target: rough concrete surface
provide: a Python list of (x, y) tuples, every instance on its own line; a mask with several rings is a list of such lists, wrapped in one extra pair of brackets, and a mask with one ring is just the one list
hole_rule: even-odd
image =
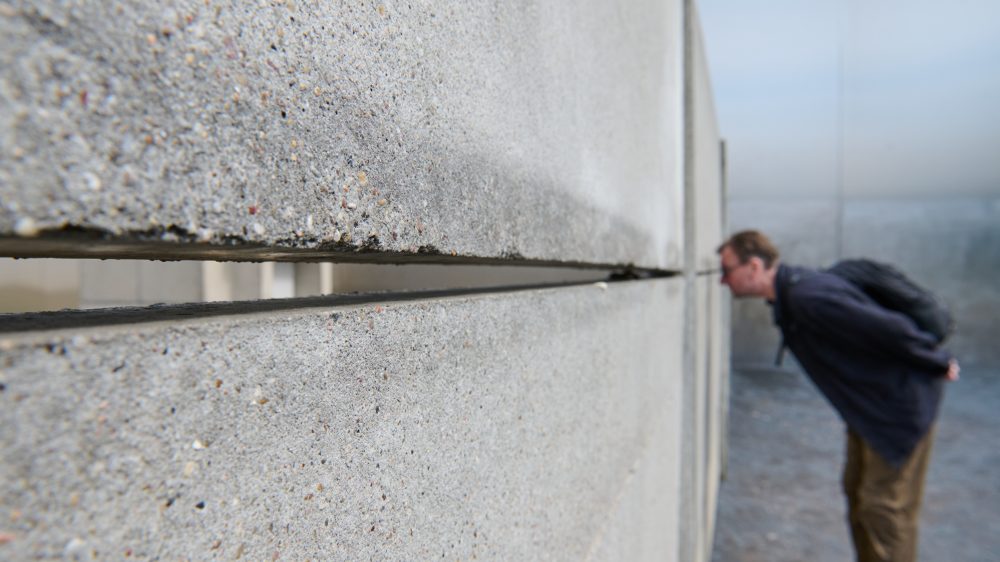
[(691, 134), (693, 138), (689, 150), (688, 158), (692, 162), (695, 186), (694, 193), (695, 260), (694, 267), (699, 271), (718, 270), (718, 261), (715, 250), (722, 241), (723, 232), (722, 153), (719, 130), (705, 46), (700, 24), (696, 18), (696, 25), (692, 26), (692, 45), (693, 49), (691, 111), (693, 122)]
[[(837, 562), (854, 559), (839, 482), (845, 437), (842, 423), (804, 375), (792, 372), (735, 370), (733, 375), (728, 479), (722, 485), (713, 559), (717, 562)], [(920, 532), (920, 561), (979, 562), (997, 559), (1000, 548), (1000, 515), (996, 508), (1000, 495), (1000, 453), (996, 446), (1000, 424), (1000, 370), (993, 368), (963, 369), (961, 380), (949, 386), (939, 421), (927, 480)]]
[(717, 275), (700, 275), (695, 279), (694, 292), (695, 318), (693, 340), (689, 345), (693, 358), (693, 371), (687, 372), (684, 383), (682, 447), (681, 534), (682, 544), (680, 560), (705, 561), (710, 557), (716, 510), (716, 502), (721, 474), (721, 453), (722, 411), (720, 382), (724, 372), (720, 366), (729, 359), (721, 356), (723, 335), (719, 329), (722, 319), (722, 312), (719, 301), (721, 294)]
[[(310, 308), (212, 315), (189, 310), (177, 319), (4, 335), (0, 340), (0, 532), (13, 536), (0, 550), (3, 559), (244, 559), (248, 560), (469, 559), (534, 560), (614, 557), (672, 559), (677, 547), (675, 534), (678, 432), (675, 422), (681, 351), (682, 279), (663, 279), (400, 302), (393, 301)], [(660, 531), (619, 550), (624, 517)]]
[[(353, 250), (584, 262), (678, 269), (681, 256), (681, 21), (679, 0), (620, 3), (570, 1), (454, 4), (436, 1), (370, 3), (143, 1), (69, 3), (39, 0), (2, 2), (0, 14), (0, 235), (29, 237), (54, 231), (109, 236), (96, 250), (136, 251), (112, 242), (126, 240), (201, 242), (206, 249), (256, 245), (273, 249), (322, 249), (338, 257)], [(40, 251), (40, 246), (5, 244), (5, 252)]]

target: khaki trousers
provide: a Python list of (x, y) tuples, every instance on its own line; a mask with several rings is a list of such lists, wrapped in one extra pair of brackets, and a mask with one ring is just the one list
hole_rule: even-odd
[(917, 553), (918, 521), (924, 484), (933, 438), (932, 427), (900, 468), (889, 465), (856, 434), (849, 430), (847, 440), (847, 452), (842, 481), (844, 491), (847, 497), (849, 522), (858, 562), (915, 562)]

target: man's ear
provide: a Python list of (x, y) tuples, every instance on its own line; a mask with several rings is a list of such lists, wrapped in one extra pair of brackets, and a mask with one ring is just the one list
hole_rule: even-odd
[(764, 264), (763, 259), (758, 256), (751, 256), (748, 261), (750, 265), (751, 270), (755, 273), (764, 271), (766, 269)]

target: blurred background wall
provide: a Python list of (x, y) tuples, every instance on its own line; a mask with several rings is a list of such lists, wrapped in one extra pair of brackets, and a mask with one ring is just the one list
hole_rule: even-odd
[[(766, 3), (702, 0), (701, 7), (721, 129), (727, 140), (729, 211), (728, 232), (754, 227), (768, 233), (782, 250), (786, 262), (823, 267), (843, 257), (865, 256), (891, 262), (942, 297), (955, 313), (959, 330), (948, 345), (966, 365), (1000, 365), (1000, 350), (992, 341), (1000, 320), (1000, 116), (1000, 4), (986, 0), (966, 0), (945, 4), (926, 0), (904, 1), (819, 0), (807, 3), (780, 0)], [(733, 363), (746, 366), (772, 362), (779, 341), (766, 305), (756, 301), (733, 303)]]

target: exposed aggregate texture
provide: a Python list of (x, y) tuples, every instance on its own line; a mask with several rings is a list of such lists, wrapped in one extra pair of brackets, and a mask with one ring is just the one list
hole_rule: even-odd
[(0, 3), (0, 235), (27, 237), (68, 230), (161, 241), (296, 248), (322, 248), (587, 262), (677, 269), (681, 253), (680, 116), (680, 22), (677, 2), (537, 2), (456, 4), (441, 2), (168, 1), (66, 2), (41, 0)]
[(680, 346), (662, 343), (680, 340), (682, 280), (670, 279), (462, 297), (211, 316), (110, 327), (31, 332), (0, 337), (0, 537), (0, 556), (7, 560), (207, 559), (282, 560), (656, 559), (676, 551), (677, 498)]

